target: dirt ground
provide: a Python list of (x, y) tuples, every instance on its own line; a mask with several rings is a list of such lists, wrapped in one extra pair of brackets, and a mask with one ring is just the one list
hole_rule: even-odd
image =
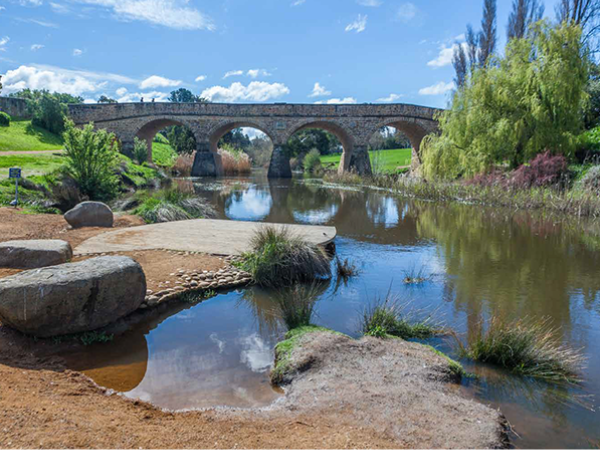
[[(310, 361), (287, 389), (286, 395), (271, 407), (259, 410), (216, 410), (173, 413), (159, 410), (142, 402), (132, 401), (99, 387), (83, 374), (66, 370), (59, 351), (61, 345), (73, 345), (29, 338), (0, 324), (0, 448), (331, 448), (494, 447), (502, 445), (499, 413), (480, 404), (459, 397), (443, 379), (437, 368), (441, 362), (411, 344), (401, 341), (390, 343), (369, 339), (357, 341), (337, 337), (314, 340), (298, 358)], [(67, 240), (73, 246), (106, 229), (70, 230), (61, 216), (23, 215), (6, 208), (0, 208), (0, 240), (57, 238)], [(134, 252), (129, 255), (139, 260), (150, 279), (149, 286), (179, 269), (196, 269), (205, 264), (207, 271), (219, 268), (224, 261), (205, 255), (186, 255), (160, 252)], [(136, 217), (124, 216), (117, 219), (116, 228), (142, 224)]]
[[(61, 215), (24, 214), (12, 208), (0, 208), (0, 242), (12, 240), (33, 239), (61, 239), (67, 241), (74, 248), (87, 239), (107, 231), (144, 225), (143, 220), (136, 216), (126, 215), (116, 216), (113, 229), (90, 227), (79, 229), (72, 229)], [(146, 275), (148, 289), (155, 291), (164, 289), (158, 285), (167, 281), (174, 287), (179, 280), (175, 275), (171, 275), (181, 269), (188, 270), (218, 270), (226, 265), (222, 259), (211, 255), (187, 254), (180, 252), (157, 250), (148, 251), (120, 252), (109, 254), (128, 256), (140, 263)], [(18, 273), (20, 270), (0, 268), (0, 278)], [(89, 258), (76, 257), (73, 261), (78, 261)]]

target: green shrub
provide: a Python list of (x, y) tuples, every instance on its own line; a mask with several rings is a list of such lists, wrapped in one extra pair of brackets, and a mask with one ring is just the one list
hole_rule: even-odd
[(176, 188), (164, 189), (150, 196), (143, 194), (145, 197), (142, 203), (133, 213), (143, 218), (146, 223), (161, 223), (211, 217), (215, 215), (214, 209), (200, 198), (192, 194), (184, 192)]
[(60, 101), (57, 96), (44, 91), (40, 96), (33, 100), (28, 101), (29, 110), (32, 116), (32, 124), (45, 129), (55, 134), (62, 134), (66, 129), (67, 106)]
[(7, 113), (0, 111), (0, 126), (4, 126), (6, 127), (10, 126), (11, 118)]
[(292, 236), (287, 228), (283, 227), (265, 226), (256, 232), (251, 243), (252, 251), (244, 254), (241, 262), (237, 264), (252, 275), (255, 282), (263, 286), (272, 287), (284, 285), (291, 285), (297, 282), (311, 281), (331, 277), (331, 271), (330, 262), (323, 249), (310, 245), (298, 237)]
[(389, 292), (384, 299), (378, 299), (370, 306), (366, 307), (362, 314), (361, 323), (362, 333), (369, 336), (380, 337), (392, 336), (404, 339), (426, 339), (442, 333), (441, 328), (433, 323), (429, 317), (421, 320), (413, 319), (410, 314), (404, 312), (405, 307), (400, 305), (399, 301), (391, 296)]
[(67, 121), (66, 130), (64, 134), (65, 146), (65, 174), (74, 180), (81, 193), (90, 199), (104, 201), (112, 199), (117, 195), (119, 184), (115, 171), (118, 160), (114, 135), (103, 130), (95, 132), (92, 122), (79, 130), (71, 121)]
[(148, 150), (146, 141), (142, 140), (135, 136), (134, 140), (133, 159), (140, 165), (148, 161)]
[(305, 155), (303, 163), (305, 172), (312, 174), (316, 173), (321, 167), (321, 156), (317, 148), (313, 149)]
[(508, 370), (514, 373), (555, 382), (578, 382), (581, 369), (584, 361), (580, 351), (561, 345), (558, 330), (552, 327), (549, 319), (537, 320), (521, 319), (509, 323), (493, 317), (489, 322), (486, 331), (481, 330), (465, 347), (459, 342), (461, 353), (465, 356), (479, 362), (496, 365)]

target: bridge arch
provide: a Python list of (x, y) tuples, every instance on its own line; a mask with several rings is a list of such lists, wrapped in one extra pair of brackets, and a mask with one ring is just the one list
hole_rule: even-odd
[(191, 124), (184, 120), (180, 120), (177, 118), (167, 116), (165, 117), (153, 117), (138, 128), (134, 136), (141, 140), (145, 141), (148, 149), (148, 161), (152, 163), (152, 146), (153, 140), (158, 132), (170, 126), (180, 126), (190, 129), (197, 144), (199, 138)]
[(253, 121), (243, 120), (233, 120), (222, 123), (212, 129), (209, 133), (209, 150), (213, 153), (217, 153), (219, 141), (229, 132), (239, 128), (252, 128), (260, 131), (269, 137), (275, 145), (276, 140), (274, 138), (273, 133), (266, 127)]
[(382, 128), (387, 127), (395, 128), (397, 130), (403, 133), (407, 137), (411, 144), (412, 150), (412, 161), (411, 166), (414, 168), (419, 166), (421, 162), (421, 144), (426, 135), (437, 132), (437, 125), (425, 120), (401, 118), (391, 118), (380, 122), (374, 127), (369, 130), (368, 134), (369, 138), (372, 136)]
[[(294, 135), (301, 131), (309, 129), (321, 129), (329, 132), (336, 136), (342, 145), (343, 151), (342, 157), (339, 168), (340, 173), (355, 170), (361, 173), (370, 173), (370, 163), (367, 156), (365, 164), (364, 160), (359, 163), (360, 149), (355, 153), (356, 139), (352, 131), (343, 125), (334, 121), (314, 119), (304, 121), (291, 129), (287, 136), (286, 142)], [(366, 172), (362, 171), (366, 168)]]

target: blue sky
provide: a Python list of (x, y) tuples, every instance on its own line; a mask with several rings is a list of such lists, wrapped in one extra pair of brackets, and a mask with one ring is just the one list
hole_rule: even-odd
[[(483, 0), (76, 0), (0, 0), (0, 74), (4, 74), (5, 94), (27, 87), (73, 93), (91, 102), (104, 94), (123, 102), (138, 101), (141, 96), (163, 100), (171, 90), (182, 87), (220, 102), (356, 103), (401, 102), (443, 107), (452, 88), (453, 70), (450, 63), (451, 47), (461, 39), (468, 22), (479, 28)], [(498, 0), (500, 45), (504, 46), (507, 18), (512, 0)], [(553, 17), (556, 0), (546, 0), (546, 15)]]

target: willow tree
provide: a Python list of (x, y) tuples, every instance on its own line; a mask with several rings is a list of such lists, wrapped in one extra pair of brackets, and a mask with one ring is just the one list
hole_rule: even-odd
[(508, 44), (505, 57), (497, 58), (485, 67), (477, 68), (467, 79), (464, 85), (455, 92), (451, 109), (440, 115), (441, 135), (427, 137), (422, 146), (423, 171), (427, 178), (450, 178), (469, 177), (490, 170), (498, 164), (514, 168), (546, 150), (569, 157), (574, 153), (579, 135), (583, 129), (584, 114), (588, 104), (586, 89), (590, 63), (581, 41), (581, 28), (567, 24), (552, 28), (547, 22), (537, 22), (532, 28), (528, 38), (514, 39)]

